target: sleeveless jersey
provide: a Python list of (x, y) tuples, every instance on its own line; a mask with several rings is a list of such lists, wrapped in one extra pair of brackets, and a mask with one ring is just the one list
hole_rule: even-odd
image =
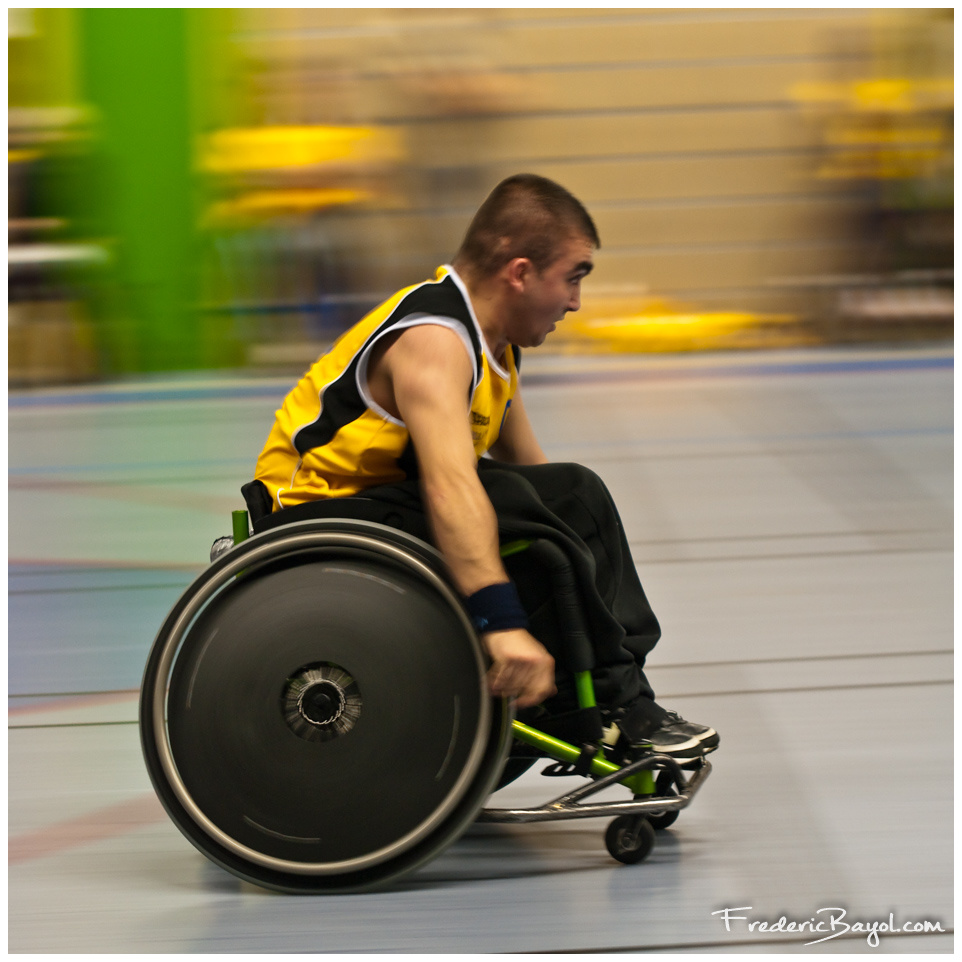
[(355, 495), (367, 488), (417, 477), (417, 463), (411, 439), (403, 422), (378, 406), (368, 391), (367, 370), (373, 346), (385, 335), (425, 323), (450, 327), (460, 336), (473, 364), (469, 417), (475, 452), (479, 459), (496, 442), (518, 383), (519, 350), (513, 346), (506, 352), (506, 369), (489, 356), (464, 283), (451, 266), (438, 268), (435, 279), (401, 290), (344, 333), (326, 354), (319, 359), (286, 397), (256, 465), (255, 476), (268, 487), (275, 510), (316, 499)]

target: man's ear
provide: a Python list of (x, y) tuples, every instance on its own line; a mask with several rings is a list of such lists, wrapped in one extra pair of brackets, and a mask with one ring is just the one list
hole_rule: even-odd
[(534, 270), (534, 266), (530, 259), (519, 257), (513, 259), (506, 264), (502, 270), (502, 275), (511, 288), (519, 292), (523, 291)]

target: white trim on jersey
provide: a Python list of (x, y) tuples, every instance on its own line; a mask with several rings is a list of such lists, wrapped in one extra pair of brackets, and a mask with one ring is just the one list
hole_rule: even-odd
[(472, 366), (472, 398), (480, 382), (477, 373), (476, 359), (470, 338), (462, 322), (452, 318), (421, 313), (416, 313), (406, 316), (372, 338), (361, 348), (356, 375), (356, 384), (360, 395), (369, 408), (383, 419), (397, 426), (406, 427), (403, 421), (393, 416), (376, 403), (368, 391), (367, 371), (371, 352), (378, 341), (385, 335), (418, 326), (433, 325), (449, 329), (456, 333), (465, 347)]
[(455, 269), (450, 265), (443, 265), (460, 291), (466, 303), (481, 345), (482, 350), (492, 370), (504, 381), (510, 383), (510, 374), (491, 354), (488, 348), (487, 342), (474, 311), (473, 304), (466, 286)]

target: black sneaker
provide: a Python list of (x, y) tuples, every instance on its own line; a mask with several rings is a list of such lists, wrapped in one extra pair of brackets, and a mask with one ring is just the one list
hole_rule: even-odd
[(718, 747), (720, 739), (715, 729), (685, 720), (676, 712), (663, 709), (649, 699), (639, 699), (617, 723), (624, 739), (631, 748), (644, 748), (655, 753), (668, 755), (682, 764), (695, 761)]
[(705, 754), (715, 750), (719, 746), (720, 738), (716, 731), (712, 728), (700, 724), (687, 721), (676, 712), (671, 710), (666, 710), (669, 725), (675, 730), (686, 733), (700, 742)]

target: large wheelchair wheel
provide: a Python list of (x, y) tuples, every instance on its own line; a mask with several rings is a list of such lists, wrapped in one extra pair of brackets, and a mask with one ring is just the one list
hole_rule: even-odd
[(188, 839), (209, 858), (243, 879), (284, 892), (349, 892), (380, 886), (424, 864), (453, 842), (475, 818), (497, 782), (511, 738), (507, 704), (486, 694), (484, 652), (434, 549), (401, 532), (369, 522), (317, 520), (282, 526), (253, 537), (222, 556), (187, 589), (164, 623), (149, 656), (142, 689), (140, 715), (143, 752), (154, 787), (171, 818)]

